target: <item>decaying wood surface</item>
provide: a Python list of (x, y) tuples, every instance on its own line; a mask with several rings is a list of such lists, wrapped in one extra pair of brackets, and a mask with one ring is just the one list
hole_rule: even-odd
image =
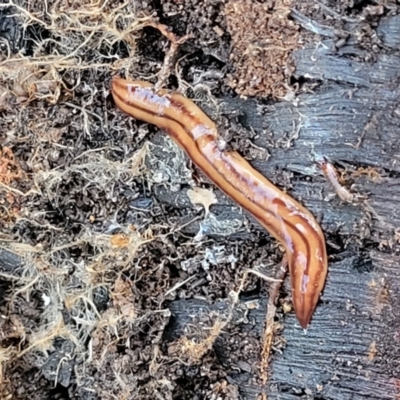
[[(268, 152), (268, 160), (252, 159), (253, 165), (280, 186), (287, 187), (287, 181), (281, 181), (277, 171), (289, 171), (292, 194), (303, 202), (320, 219), (327, 236), (331, 256), (327, 284), (309, 329), (304, 333), (296, 323), (293, 313), (285, 317), (283, 335), (286, 342), (285, 349), (274, 353), (271, 363), (272, 377), (266, 392), (270, 399), (400, 399), (400, 280), (398, 234), (400, 226), (400, 145), (399, 56), (395, 54), (379, 56), (376, 61), (369, 63), (354, 62), (344, 58), (344, 54), (357, 54), (357, 48), (346, 46), (335, 52), (331, 51), (332, 42), (328, 40), (295, 53), (296, 77), (320, 81), (324, 84), (314, 92), (299, 95), (294, 102), (262, 104), (253, 100), (228, 100), (220, 102), (222, 113), (228, 117), (234, 113), (241, 124), (248, 130), (253, 129), (257, 136), (252, 143)], [(353, 204), (347, 204), (337, 198), (315, 162), (320, 156), (325, 156), (350, 178), (350, 190), (360, 198)], [(256, 371), (249, 372), (239, 364), (247, 359), (243, 353), (243, 360), (227, 363), (233, 381), (239, 384), (243, 398), (254, 398), (262, 391), (254, 379)], [(383, 22), (380, 28), (386, 47), (398, 48), (400, 18), (394, 17)], [(245, 217), (223, 195), (218, 195), (219, 203), (216, 213), (220, 219), (241, 220)], [(193, 311), (193, 301), (178, 300), (171, 305), (174, 319), (185, 321)], [(261, 336), (266, 303), (265, 298), (258, 301), (265, 305), (249, 312), (248, 323)], [(188, 205), (184, 190), (174, 194), (161, 190), (158, 194), (160, 200), (171, 205)], [(215, 345), (216, 354), (224, 353), (224, 335)], [(186, 229), (192, 233), (198, 231), (198, 224), (194, 224)], [(242, 238), (248, 238), (250, 234), (244, 231)]]

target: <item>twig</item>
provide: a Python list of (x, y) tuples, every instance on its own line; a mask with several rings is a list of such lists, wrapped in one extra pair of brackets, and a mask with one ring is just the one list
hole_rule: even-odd
[[(265, 388), (266, 384), (268, 379), (268, 372), (269, 360), (274, 336), (275, 324), (274, 320), (276, 312), (276, 302), (278, 298), (279, 294), (279, 290), (281, 286), (283, 279), (286, 274), (287, 270), (287, 261), (286, 257), (284, 257), (279, 267), (277, 276), (277, 280), (272, 283), (269, 289), (269, 296), (267, 308), (267, 313), (265, 323), (265, 328), (264, 335), (262, 340), (261, 363), (261, 371), (262, 383)], [(263, 400), (267, 398), (264, 392), (262, 395)]]
[(182, 282), (179, 282), (167, 291), (164, 296), (166, 297), (170, 294), (174, 292), (176, 290), (184, 285), (191, 280), (195, 278), (195, 275), (193, 275), (191, 276)]
[(154, 22), (149, 22), (147, 25), (155, 28), (159, 30), (161, 34), (167, 38), (171, 43), (170, 49), (166, 52), (163, 64), (160, 71), (158, 75), (158, 80), (155, 85), (155, 89), (158, 90), (164, 86), (173, 68), (173, 60), (177, 52), (180, 45), (184, 43), (188, 39), (193, 37), (193, 35), (189, 34), (179, 38), (172, 32), (168, 30), (168, 26)]

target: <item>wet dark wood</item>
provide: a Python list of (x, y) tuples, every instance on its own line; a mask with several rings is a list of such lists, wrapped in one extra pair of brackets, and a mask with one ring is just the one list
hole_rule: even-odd
[[(274, 352), (271, 366), (272, 374), (267, 391), (271, 399), (333, 399), (338, 400), (357, 399), (400, 399), (400, 263), (397, 231), (400, 227), (400, 91), (398, 83), (400, 76), (400, 56), (390, 51), (370, 63), (352, 61), (349, 56), (362, 51), (350, 44), (336, 51), (332, 51), (332, 39), (295, 52), (296, 77), (321, 83), (312, 93), (301, 94), (292, 102), (278, 102), (265, 104), (252, 100), (230, 99), (220, 100), (224, 116), (240, 113), (240, 117), (231, 117), (258, 134), (253, 143), (267, 149), (271, 157), (267, 160), (253, 159), (252, 164), (278, 185), (287, 189), (320, 219), (328, 241), (341, 242), (338, 252), (332, 250), (327, 284), (309, 330), (303, 333), (292, 312), (285, 317), (283, 335), (287, 344), (282, 353)], [(364, 176), (352, 178), (352, 192), (367, 196), (367, 203), (345, 204), (337, 198), (317, 167), (315, 159), (322, 156), (328, 157), (337, 167), (354, 171), (360, 167), (374, 167), (382, 177), (378, 182)], [(377, 30), (383, 44), (390, 50), (399, 48), (400, 17), (385, 18)], [(244, 399), (254, 399), (262, 390), (253, 380), (254, 375), (242, 371), (243, 379), (235, 378)], [(247, 218), (230, 201), (218, 192), (219, 206), (212, 211), (227, 218)], [(189, 207), (184, 189), (173, 195), (161, 190), (157, 194), (161, 201), (176, 205), (177, 195)], [(189, 307), (180, 299), (178, 303), (171, 305), (175, 318), (186, 320)], [(260, 336), (266, 307), (261, 307), (255, 312)], [(199, 226), (193, 224), (187, 231), (196, 232)], [(230, 368), (226, 367), (227, 375), (231, 374)]]

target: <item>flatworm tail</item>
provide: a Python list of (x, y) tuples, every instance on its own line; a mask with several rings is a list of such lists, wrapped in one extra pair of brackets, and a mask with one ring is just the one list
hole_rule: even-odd
[(120, 78), (115, 78), (112, 83), (112, 92), (115, 103), (122, 111), (135, 118), (155, 125), (166, 132), (187, 154), (198, 167), (224, 192), (257, 219), (261, 225), (285, 247), (290, 271), (293, 301), (297, 319), (302, 327), (307, 328), (325, 283), (327, 271), (327, 255), (324, 237), (321, 229), (312, 214), (299, 203), (270, 182), (237, 153), (220, 150), (217, 142), (218, 136), (216, 125), (205, 113), (190, 100), (177, 93), (169, 93), (165, 90), (155, 91), (152, 85), (146, 82), (125, 80)]

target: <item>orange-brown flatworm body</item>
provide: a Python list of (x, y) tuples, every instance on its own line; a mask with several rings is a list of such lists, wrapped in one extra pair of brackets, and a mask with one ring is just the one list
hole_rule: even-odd
[(295, 200), (271, 183), (236, 152), (228, 152), (220, 149), (217, 142), (218, 136), (216, 125), (192, 101), (177, 93), (169, 93), (165, 90), (156, 91), (150, 83), (139, 81), (132, 81), (116, 78), (112, 82), (112, 92), (115, 103), (124, 112), (135, 118), (155, 125), (166, 132), (188, 155), (197, 166), (224, 192), (257, 219), (261, 225), (285, 247), (290, 271), (293, 300), (296, 315), (301, 327), (306, 328), (314, 311), (325, 282), (327, 271), (327, 255), (324, 237), (320, 227), (311, 213)]

